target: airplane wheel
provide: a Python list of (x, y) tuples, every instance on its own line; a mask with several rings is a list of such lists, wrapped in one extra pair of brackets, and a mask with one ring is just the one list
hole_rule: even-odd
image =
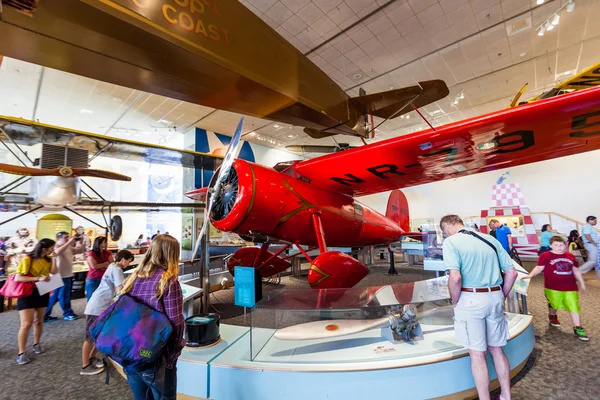
[(111, 223), (110, 230), (111, 240), (115, 241), (119, 240), (122, 234), (122, 219), (120, 216), (116, 215), (115, 216), (111, 218)]

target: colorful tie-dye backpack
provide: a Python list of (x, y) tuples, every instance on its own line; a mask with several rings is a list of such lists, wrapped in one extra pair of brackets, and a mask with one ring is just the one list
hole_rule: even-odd
[(121, 364), (128, 371), (140, 371), (146, 369), (150, 365), (160, 360), (164, 348), (172, 331), (172, 325), (165, 314), (137, 301), (131, 296), (123, 294), (97, 318), (90, 328), (90, 333), (95, 342), (97, 349)]

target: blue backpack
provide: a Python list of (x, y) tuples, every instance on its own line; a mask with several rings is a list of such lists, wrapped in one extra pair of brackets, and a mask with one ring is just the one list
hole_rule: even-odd
[(94, 339), (97, 349), (121, 364), (126, 371), (141, 371), (156, 363), (160, 360), (161, 356), (173, 329), (169, 320), (165, 314), (137, 301), (127, 294), (122, 295), (97, 318), (90, 328), (90, 335)]

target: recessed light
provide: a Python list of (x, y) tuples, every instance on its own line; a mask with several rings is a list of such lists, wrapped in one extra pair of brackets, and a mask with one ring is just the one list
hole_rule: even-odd
[(394, 89), (394, 86), (390, 86), (389, 88), (390, 90)]
[(114, 102), (120, 103), (124, 100), (121, 98), (117, 97), (113, 97), (110, 99)]
[(275, 124), (274, 123), (273, 128), (277, 129), (281, 127), (279, 126), (281, 125)]
[(158, 120), (158, 123), (165, 124), (163, 125), (168, 125), (172, 124), (172, 121), (164, 120), (165, 119), (162, 119)]
[(462, 165), (453, 165), (452, 167), (458, 172), (463, 172), (467, 170), (467, 168)]
[(544, 4), (545, 0), (537, 0), (536, 3), (537, 5), (541, 5)]
[(360, 79), (364, 76), (360, 73), (355, 73), (353, 76), (354, 79)]
[(518, 55), (521, 57), (522, 57), (526, 56), (526, 52), (522, 52)]
[(295, 135), (289, 135), (286, 137), (291, 138), (295, 138)]
[(94, 111), (88, 109), (82, 108), (80, 111), (81, 114), (87, 114), (91, 115), (94, 114)]

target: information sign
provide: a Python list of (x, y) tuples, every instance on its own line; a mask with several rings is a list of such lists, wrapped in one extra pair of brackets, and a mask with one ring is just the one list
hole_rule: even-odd
[(252, 307), (255, 305), (256, 297), (255, 287), (256, 283), (255, 276), (255, 269), (250, 267), (235, 266), (234, 269), (234, 304), (239, 306)]

